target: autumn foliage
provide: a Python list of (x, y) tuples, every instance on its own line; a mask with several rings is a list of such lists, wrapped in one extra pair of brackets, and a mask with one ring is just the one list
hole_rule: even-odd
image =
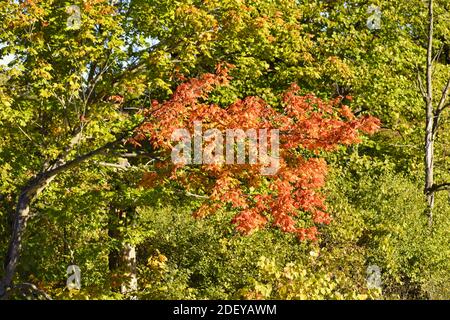
[[(317, 225), (330, 223), (331, 218), (319, 189), (324, 186), (327, 169), (327, 163), (319, 156), (322, 151), (332, 151), (341, 145), (351, 145), (359, 142), (359, 134), (364, 133), (373, 134), (379, 127), (380, 121), (372, 116), (355, 117), (349, 107), (342, 103), (342, 96), (330, 101), (325, 101), (312, 94), (299, 95), (300, 88), (294, 84), (281, 97), (282, 105), (276, 108), (268, 105), (263, 99), (251, 96), (237, 101), (224, 108), (208, 102), (208, 95), (219, 86), (226, 86), (231, 79), (228, 73), (228, 66), (219, 66), (215, 74), (205, 74), (179, 85), (170, 99), (162, 103), (154, 101), (151, 108), (145, 111), (148, 120), (137, 129), (135, 137), (129, 141), (138, 147), (146, 143), (159, 153), (161, 161), (155, 166), (155, 171), (145, 174), (142, 181), (142, 186), (151, 187), (170, 181), (185, 190), (208, 197), (201, 207), (196, 210), (195, 215), (201, 217), (225, 207), (237, 211), (233, 221), (239, 231), (248, 234), (269, 224), (287, 232), (295, 233), (300, 240), (308, 239), (315, 240), (318, 233)], [(194, 121), (202, 121), (204, 130), (215, 127), (220, 130), (240, 128), (244, 130), (251, 129), (280, 129), (280, 165), (276, 175), (264, 176), (259, 171), (261, 164), (227, 164), (173, 165), (170, 159), (170, 153), (174, 143), (170, 138), (174, 129), (185, 128), (192, 132)]]

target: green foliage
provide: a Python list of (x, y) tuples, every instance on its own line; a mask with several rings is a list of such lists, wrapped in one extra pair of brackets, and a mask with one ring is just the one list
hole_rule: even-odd
[[(152, 99), (167, 99), (182, 79), (213, 71), (218, 61), (234, 64), (232, 85), (222, 88), (211, 96), (211, 101), (223, 105), (249, 95), (257, 95), (274, 105), (279, 105), (275, 97), (295, 81), (304, 92), (313, 92), (321, 98), (344, 96), (346, 104), (359, 113), (369, 113), (382, 119), (383, 129), (357, 146), (334, 155), (324, 155), (331, 167), (326, 193), (328, 206), (333, 217), (332, 224), (322, 228), (319, 243), (304, 243), (275, 230), (259, 232), (245, 238), (236, 232), (230, 222), (233, 213), (221, 212), (201, 220), (192, 218), (191, 214), (202, 202), (200, 198), (186, 196), (176, 188), (144, 190), (138, 186), (143, 173), (151, 170), (154, 162), (144, 156), (130, 159), (131, 168), (124, 171), (99, 164), (118, 162), (122, 153), (136, 151), (127, 143), (111, 154), (103, 154), (58, 176), (32, 205), (30, 224), (26, 232), (16, 282), (30, 282), (59, 299), (126, 299), (132, 295), (145, 299), (442, 299), (450, 298), (450, 253), (449, 249), (450, 209), (448, 193), (440, 193), (436, 198), (435, 221), (431, 230), (427, 225), (423, 192), (423, 102), (417, 87), (417, 67), (425, 63), (426, 5), (420, 0), (370, 1), (382, 11), (381, 30), (367, 29), (367, 1), (225, 0), (165, 0), (155, 1), (141, 0), (119, 1), (115, 7), (108, 1), (77, 0), (70, 3), (81, 7), (82, 23), (78, 30), (66, 28), (68, 1), (54, 0), (0, 1), (0, 59), (12, 54), (15, 58), (7, 65), (0, 66), (0, 266), (4, 263), (15, 206), (23, 186), (63, 153), (76, 132), (82, 133), (79, 143), (67, 152), (66, 160), (71, 160), (112, 140), (117, 133), (132, 127), (142, 119), (139, 110), (150, 105)], [(443, 48), (435, 72), (435, 88), (441, 88), (448, 77), (450, 63), (449, 40), (449, 8), (446, 0), (438, 0), (436, 4), (435, 48)], [(117, 286), (127, 278), (109, 266), (111, 253), (120, 249), (125, 242), (137, 247), (138, 293), (121, 294)], [(438, 181), (448, 181), (448, 121), (443, 120), (436, 144), (436, 175)], [(66, 290), (66, 267), (71, 264), (77, 264), (82, 270), (82, 290)], [(381, 267), (383, 285), (381, 291), (367, 289), (366, 270), (370, 264)], [(134, 211), (123, 220), (112, 213), (112, 209)]]
[[(414, 179), (387, 169), (380, 174), (373, 174), (373, 170), (364, 168), (360, 162), (353, 162), (346, 173), (338, 172), (335, 179), (331, 180), (329, 203), (336, 215), (327, 242), (327, 248), (334, 243), (350, 241), (357, 248), (364, 251), (366, 263), (378, 265), (381, 269), (384, 285), (383, 293), (390, 298), (448, 298), (449, 282), (448, 273), (450, 252), (448, 245), (449, 215), (450, 207), (448, 195), (441, 194), (439, 198), (436, 213), (437, 222), (430, 230), (425, 213), (426, 207), (421, 190), (421, 185)], [(347, 230), (339, 226), (350, 226)]]

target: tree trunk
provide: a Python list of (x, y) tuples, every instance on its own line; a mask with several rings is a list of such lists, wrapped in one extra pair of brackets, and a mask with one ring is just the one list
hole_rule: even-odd
[(121, 284), (121, 294), (129, 294), (137, 291), (137, 284), (136, 261), (136, 250), (135, 246), (127, 243), (125, 243), (122, 252), (122, 262), (126, 271), (124, 275), (128, 279)]
[(18, 200), (14, 217), (13, 227), (8, 250), (5, 260), (5, 272), (3, 277), (0, 282), (0, 298), (6, 294), (7, 289), (11, 287), (13, 279), (19, 259), (22, 246), (23, 237), (29, 216), (31, 202), (38, 196), (59, 173), (64, 172), (97, 155), (104, 153), (122, 143), (146, 120), (142, 120), (142, 122), (127, 130), (114, 140), (96, 149), (79, 156), (72, 160), (66, 162), (66, 158), (70, 151), (81, 141), (82, 131), (77, 132), (72, 138), (68, 145), (57, 158), (53, 164), (46, 163), (43, 169), (35, 178), (31, 179), (27, 185), (23, 190)]
[(111, 210), (111, 215), (109, 221), (109, 228), (108, 233), (111, 239), (114, 239), (120, 242), (119, 248), (110, 250), (109, 255), (109, 269), (120, 282), (114, 285), (115, 288), (125, 295), (130, 294), (137, 291), (136, 255), (136, 250), (135, 246), (125, 242), (123, 233), (119, 230), (119, 226), (126, 227), (132, 222), (132, 217), (134, 213), (134, 208), (127, 208), (126, 210), (122, 210), (112, 207)]
[(425, 141), (425, 193), (427, 198), (428, 210), (428, 219), (429, 225), (432, 225), (433, 218), (434, 198), (435, 195), (432, 189), (434, 183), (433, 179), (434, 155), (434, 139), (432, 130), (433, 122), (433, 115), (429, 116), (427, 111), (427, 119)]
[(5, 273), (3, 278), (0, 284), (0, 296), (3, 296), (6, 292), (7, 288), (11, 287), (13, 279), (18, 262), (22, 245), (22, 240), (23, 236), (29, 216), (30, 200), (27, 196), (21, 196), (18, 203), (17, 209), (15, 214), (14, 221), (11, 238), (9, 245), (6, 259), (5, 264)]
[(32, 180), (28, 186), (24, 188), (18, 200), (14, 217), (11, 237), (5, 261), (5, 272), (0, 284), (0, 298), (6, 293), (7, 289), (12, 287), (13, 280), (20, 256), (23, 240), (23, 236), (25, 232), (28, 220), (30, 217), (30, 207), (31, 203), (45, 188), (56, 176), (56, 172), (54, 175), (45, 176), (43, 175), (39, 178)]
[(433, 65), (433, 27), (434, 22), (433, 7), (433, 1), (430, 0), (428, 4), (429, 25), (428, 30), (427, 64), (426, 73), (426, 80), (427, 90), (425, 99), (426, 101), (426, 122), (425, 145), (425, 188), (424, 190), (427, 198), (428, 210), (428, 221), (430, 226), (432, 225), (433, 217), (434, 197), (433, 184), (434, 175), (433, 171), (434, 167), (434, 148), (435, 118), (433, 106), (433, 83), (432, 79)]

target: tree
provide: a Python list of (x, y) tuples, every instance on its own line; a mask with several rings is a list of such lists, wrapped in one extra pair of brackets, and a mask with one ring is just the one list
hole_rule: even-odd
[[(348, 107), (342, 103), (343, 96), (327, 102), (311, 94), (298, 96), (299, 87), (294, 85), (282, 96), (280, 109), (268, 105), (264, 100), (256, 97), (247, 97), (222, 108), (215, 104), (207, 103), (209, 94), (219, 86), (226, 85), (230, 80), (227, 67), (218, 65), (217, 75), (206, 74), (180, 85), (169, 100), (162, 103), (154, 101), (152, 107), (144, 112), (153, 115), (137, 129), (137, 135), (130, 141), (138, 147), (149, 139), (150, 147), (163, 162), (155, 165), (155, 170), (144, 177), (142, 184), (148, 187), (154, 187), (168, 179), (184, 190), (196, 194), (200, 191), (209, 200), (195, 212), (195, 216), (204, 216), (219, 209), (225, 204), (238, 212), (233, 221), (241, 232), (248, 234), (270, 222), (283, 231), (295, 233), (301, 239), (316, 239), (317, 225), (329, 223), (330, 218), (319, 190), (325, 184), (326, 162), (317, 156), (323, 152), (332, 151), (341, 145), (349, 145), (359, 142), (359, 132), (373, 133), (378, 130), (380, 123), (378, 119), (368, 116), (356, 118)], [(227, 149), (231, 149), (231, 162), (227, 151), (227, 162), (225, 166), (222, 133), (230, 129), (246, 131), (248, 136), (241, 137), (242, 141), (252, 140), (248, 130), (256, 130), (253, 142), (260, 146), (268, 142), (261, 129), (282, 132), (279, 144), (280, 154), (267, 154), (268, 148), (258, 150), (258, 157), (269, 158), (259, 163), (252, 158), (252, 150), (248, 148), (248, 164), (244, 165), (243, 157), (235, 164), (234, 149), (239, 149), (238, 140), (227, 141)], [(189, 132), (195, 136), (196, 123), (203, 123), (206, 130), (204, 141), (200, 141), (202, 153), (194, 164), (199, 165), (191, 168), (186, 161), (173, 162), (173, 139), (181, 139), (174, 134), (177, 129), (185, 129), (188, 141), (183, 140), (182, 145), (188, 145), (182, 157), (191, 159), (191, 146)], [(276, 161), (276, 168), (266, 175), (261, 167), (272, 165)], [(273, 149), (278, 142), (272, 139), (269, 146)]]
[[(121, 79), (130, 70), (120, 73), (117, 68), (123, 59), (129, 59), (118, 49), (123, 45), (121, 21), (114, 13), (118, 9), (107, 2), (84, 3), (84, 23), (73, 29), (65, 28), (67, 16), (60, 14), (55, 8), (64, 8), (61, 1), (43, 2), (28, 1), (24, 2), (6, 1), (0, 5), (3, 26), (1, 37), (4, 44), (2, 50), (15, 56), (9, 67), (2, 70), (7, 80), (3, 84), (2, 119), (8, 144), (3, 150), (2, 161), (13, 163), (14, 173), (18, 187), (15, 191), (17, 199), (8, 250), (5, 260), (5, 272), (0, 285), (0, 295), (5, 293), (6, 288), (11, 287), (21, 250), (24, 232), (31, 216), (30, 205), (58, 175), (98, 155), (109, 151), (127, 139), (137, 120), (117, 108), (117, 101), (107, 97), (114, 96), (110, 91), (103, 94), (106, 82), (110, 88), (121, 83)], [(11, 161), (15, 156), (15, 148), (21, 152), (20, 161)]]
[(421, 92), (426, 105), (426, 116), (425, 151), (424, 161), (425, 163), (425, 185), (424, 192), (427, 196), (429, 224), (431, 227), (433, 220), (433, 212), (435, 192), (442, 190), (448, 190), (450, 183), (445, 182), (437, 184), (434, 181), (434, 159), (435, 155), (434, 146), (436, 137), (441, 119), (442, 112), (449, 106), (448, 97), (450, 89), (450, 77), (447, 81), (437, 101), (434, 97), (434, 80), (433, 73), (436, 72), (436, 63), (442, 52), (443, 46), (434, 56), (434, 25), (435, 21), (434, 14), (434, 0), (428, 0), (428, 28), (426, 78), (426, 89), (424, 86), (420, 74), (418, 77)]

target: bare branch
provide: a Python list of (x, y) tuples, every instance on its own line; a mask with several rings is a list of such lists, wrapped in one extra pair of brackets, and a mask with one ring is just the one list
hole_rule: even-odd
[(98, 162), (96, 163), (99, 164), (101, 166), (111, 167), (119, 169), (126, 170), (130, 168), (130, 165), (127, 165), (115, 163)]
[(450, 78), (447, 82), (447, 83), (442, 92), (441, 98), (436, 111), (437, 114), (440, 114), (447, 105), (449, 104), (445, 105), (446, 100), (447, 100), (450, 89)]
[(209, 196), (204, 195), (200, 195), (192, 193), (188, 191), (177, 189), (175, 189), (176, 192), (180, 194), (183, 194), (187, 196), (201, 199), (209, 199)]
[(429, 193), (431, 193), (441, 191), (450, 190), (450, 183), (442, 183), (440, 184), (435, 184), (430, 188), (426, 191)]
[(19, 129), (31, 142), (35, 143), (33, 139), (24, 131), (20, 125), (17, 125)]
[(425, 101), (427, 100), (427, 94), (424, 87), (420, 74), (420, 71), (418, 70), (417, 78), (418, 80), (419, 88), (421, 92), (422, 96)]
[(57, 158), (51, 162), (46, 162), (44, 165), (44, 170), (48, 170), (53, 168), (63, 163), (65, 158), (74, 147), (81, 142), (82, 136), (82, 127), (78, 127), (75, 132), (67, 146), (65, 147)]
[(437, 131), (439, 124), (440, 116), (444, 109), (449, 106), (449, 104), (445, 104), (446, 101), (450, 90), (450, 78), (443, 90), (440, 101), (438, 105), (436, 110), (434, 111), (433, 128), (433, 135), (435, 135)]
[(443, 44), (440, 49), (438, 51), (434, 57), (432, 61), (433, 63), (437, 61), (440, 57), (442, 53), (444, 46)]

